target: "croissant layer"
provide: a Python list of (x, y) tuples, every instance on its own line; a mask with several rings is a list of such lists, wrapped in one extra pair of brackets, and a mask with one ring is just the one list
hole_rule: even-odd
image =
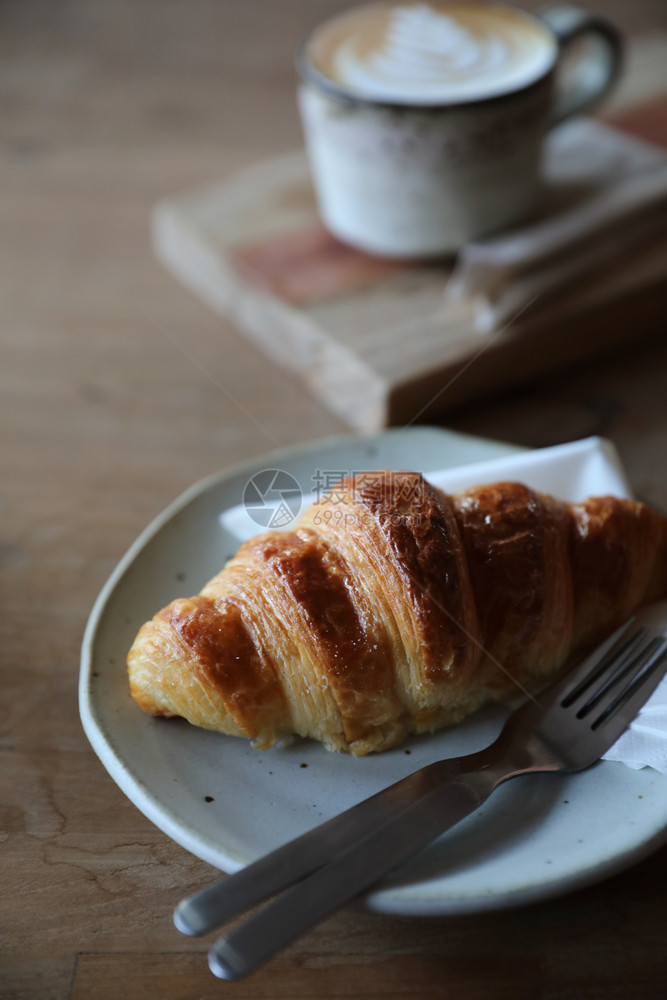
[(127, 657), (133, 699), (149, 714), (182, 717), (201, 727), (252, 739), (259, 749), (298, 736), (320, 740), (330, 749), (361, 755), (397, 746), (408, 734), (432, 731), (459, 721), (490, 700), (512, 700), (528, 690), (537, 690), (564, 667), (571, 655), (602, 638), (643, 603), (667, 596), (667, 520), (645, 505), (608, 496), (570, 505), (517, 483), (496, 483), (448, 496), (414, 473), (377, 472), (351, 477), (307, 510), (292, 531), (268, 531), (242, 544), (234, 558), (193, 598), (175, 600), (141, 628)]

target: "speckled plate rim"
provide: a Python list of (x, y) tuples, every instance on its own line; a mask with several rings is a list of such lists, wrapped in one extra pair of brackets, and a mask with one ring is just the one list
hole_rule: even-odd
[[(344, 436), (311, 442), (249, 460), (194, 484), (154, 519), (125, 554), (103, 588), (91, 612), (82, 646), (79, 697), (81, 720), (90, 743), (113, 780), (150, 821), (187, 850), (222, 870), (235, 871), (266, 850), (314, 824), (312, 814), (304, 819), (303, 801), (279, 802), (276, 808), (276, 843), (246, 844), (242, 828), (235, 841), (225, 837), (224, 821), (214, 829), (188, 787), (165, 788), (161, 768), (179, 767), (170, 746), (188, 740), (207, 762), (225, 737), (201, 733), (183, 723), (168, 746), (159, 722), (142, 715), (127, 696), (124, 660), (128, 636), (114, 635), (114, 606), (149, 548), (165, 549), (165, 531), (177, 543), (192, 508), (223, 492), (232, 481), (239, 484), (259, 470), (320, 460), (346, 460), (353, 468), (372, 467), (371, 452), (378, 460), (374, 467), (417, 468), (424, 471), (515, 455), (525, 449), (433, 428), (419, 427), (360, 437)], [(667, 840), (667, 779), (652, 770), (634, 771), (619, 764), (601, 762), (587, 773), (564, 778), (560, 794), (587, 805), (569, 810), (562, 833), (562, 811), (543, 803), (553, 797), (553, 787), (546, 796), (532, 779), (511, 784), (529, 786), (525, 792), (500, 795), (490, 820), (472, 816), (452, 839), (440, 838), (429, 861), (429, 851), (363, 899), (366, 906), (378, 912), (422, 916), (472, 912), (533, 902), (598, 881), (645, 857)], [(349, 775), (354, 759), (340, 759), (315, 745), (302, 745), (297, 755), (308, 759), (326, 788), (317, 822), (435, 757), (463, 753), (488, 740), (475, 722), (470, 729), (411, 743), (411, 760), (389, 753), (370, 781), (361, 780), (362, 795), (335, 787), (356, 781)], [(257, 754), (234, 739), (234, 768), (240, 760), (246, 785), (258, 785), (260, 812), (266, 792), (266, 770), (257, 769)], [(553, 850), (553, 837), (567, 840), (572, 829), (596, 836), (590, 815), (600, 818), (597, 849), (578, 857), (576, 849)], [(625, 819), (635, 798), (646, 802), (623, 836), (606, 836), (610, 826)], [(274, 758), (293, 775), (296, 751), (288, 748)], [(118, 643), (118, 656), (102, 662), (101, 645)], [(497, 856), (504, 856), (508, 878), (497, 883)], [(204, 580), (219, 568), (219, 553), (211, 553), (211, 566), (202, 570)], [(165, 595), (145, 595), (152, 614)], [(154, 773), (142, 766), (140, 757), (153, 754)], [(143, 610), (128, 624), (131, 632), (147, 616)], [(488, 830), (493, 842), (479, 842), (479, 829)], [(545, 851), (556, 854), (559, 864), (541, 856)], [(343, 780), (336, 782), (336, 768), (346, 771)], [(496, 851), (491, 827), (499, 831)], [(312, 781), (304, 797), (314, 797)]]

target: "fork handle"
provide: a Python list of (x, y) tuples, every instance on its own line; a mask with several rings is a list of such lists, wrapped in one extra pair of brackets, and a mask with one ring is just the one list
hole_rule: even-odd
[[(442, 833), (476, 810), (499, 783), (498, 777), (482, 772), (453, 776), (445, 783), (428, 767), (400, 783), (405, 794), (409, 791), (405, 786), (413, 777), (412, 800), (381, 825), (373, 828), (335, 858), (295, 884), (215, 944), (209, 953), (209, 966), (216, 976), (230, 980), (245, 976), (305, 931), (359, 895), (402, 862), (411, 857)], [(423, 789), (425, 772), (429, 772), (427, 791)]]
[(173, 917), (176, 928), (185, 934), (197, 936), (207, 933), (233, 917), (291, 885), (332, 861), (352, 844), (361, 839), (369, 832), (382, 827), (433, 785), (459, 780), (462, 773), (474, 771), (489, 759), (489, 747), (483, 751), (454, 759), (438, 762), (411, 774), (280, 847), (233, 874), (220, 879), (179, 902), (175, 909)]
[(414, 799), (416, 780), (412, 774), (288, 842), (233, 874), (222, 878), (178, 902), (173, 915), (175, 925), (182, 933), (197, 936), (207, 933), (233, 917), (279, 892), (336, 858), (348, 846), (365, 835), (367, 831), (378, 828)]

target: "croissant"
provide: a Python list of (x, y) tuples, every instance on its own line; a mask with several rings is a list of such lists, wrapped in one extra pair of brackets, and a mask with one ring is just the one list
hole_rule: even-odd
[(643, 603), (667, 596), (667, 520), (642, 503), (603, 496), (571, 505), (517, 483), (496, 483), (450, 496), (433, 487), (415, 472), (382, 472), (351, 476), (307, 510), (292, 530), (269, 531), (249, 540), (197, 597), (174, 600), (141, 628), (127, 657), (131, 694), (143, 710), (154, 715), (180, 716), (201, 727), (251, 739), (260, 750), (296, 735), (321, 741), (329, 749), (361, 755), (394, 747), (409, 734), (428, 733), (461, 720), (489, 701), (513, 700), (522, 692), (537, 690), (562, 669), (572, 654), (600, 640)]

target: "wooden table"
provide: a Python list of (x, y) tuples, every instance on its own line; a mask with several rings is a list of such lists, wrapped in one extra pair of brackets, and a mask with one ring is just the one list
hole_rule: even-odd
[[(1, 206), (2, 385), (2, 676), (4, 700), (0, 771), (2, 861), (0, 995), (4, 1000), (116, 1000), (119, 996), (178, 1000), (219, 996), (265, 998), (391, 997), (522, 998), (655, 998), (665, 995), (664, 900), (667, 893), (667, 851), (663, 848), (622, 875), (564, 898), (508, 912), (429, 920), (381, 918), (353, 908), (337, 914), (261, 972), (238, 984), (220, 984), (206, 970), (206, 942), (186, 940), (172, 928), (171, 909), (180, 896), (211, 878), (212, 870), (161, 834), (122, 794), (100, 765), (82, 733), (77, 704), (78, 658), (83, 629), (95, 596), (118, 559), (146, 523), (191, 482), (238, 460), (344, 429), (296, 384), (175, 283), (153, 262), (147, 216), (156, 199), (296, 147), (301, 140), (293, 99), (292, 51), (308, 25), (338, 6), (333, 0), (266, 2), (64, 2), (6, 0), (0, 11), (2, 114)], [(667, 343), (660, 341), (446, 415), (449, 428), (537, 447), (601, 432), (615, 441), (637, 494), (667, 510)], [(632, 33), (667, 29), (662, 0), (600, 2)]]

